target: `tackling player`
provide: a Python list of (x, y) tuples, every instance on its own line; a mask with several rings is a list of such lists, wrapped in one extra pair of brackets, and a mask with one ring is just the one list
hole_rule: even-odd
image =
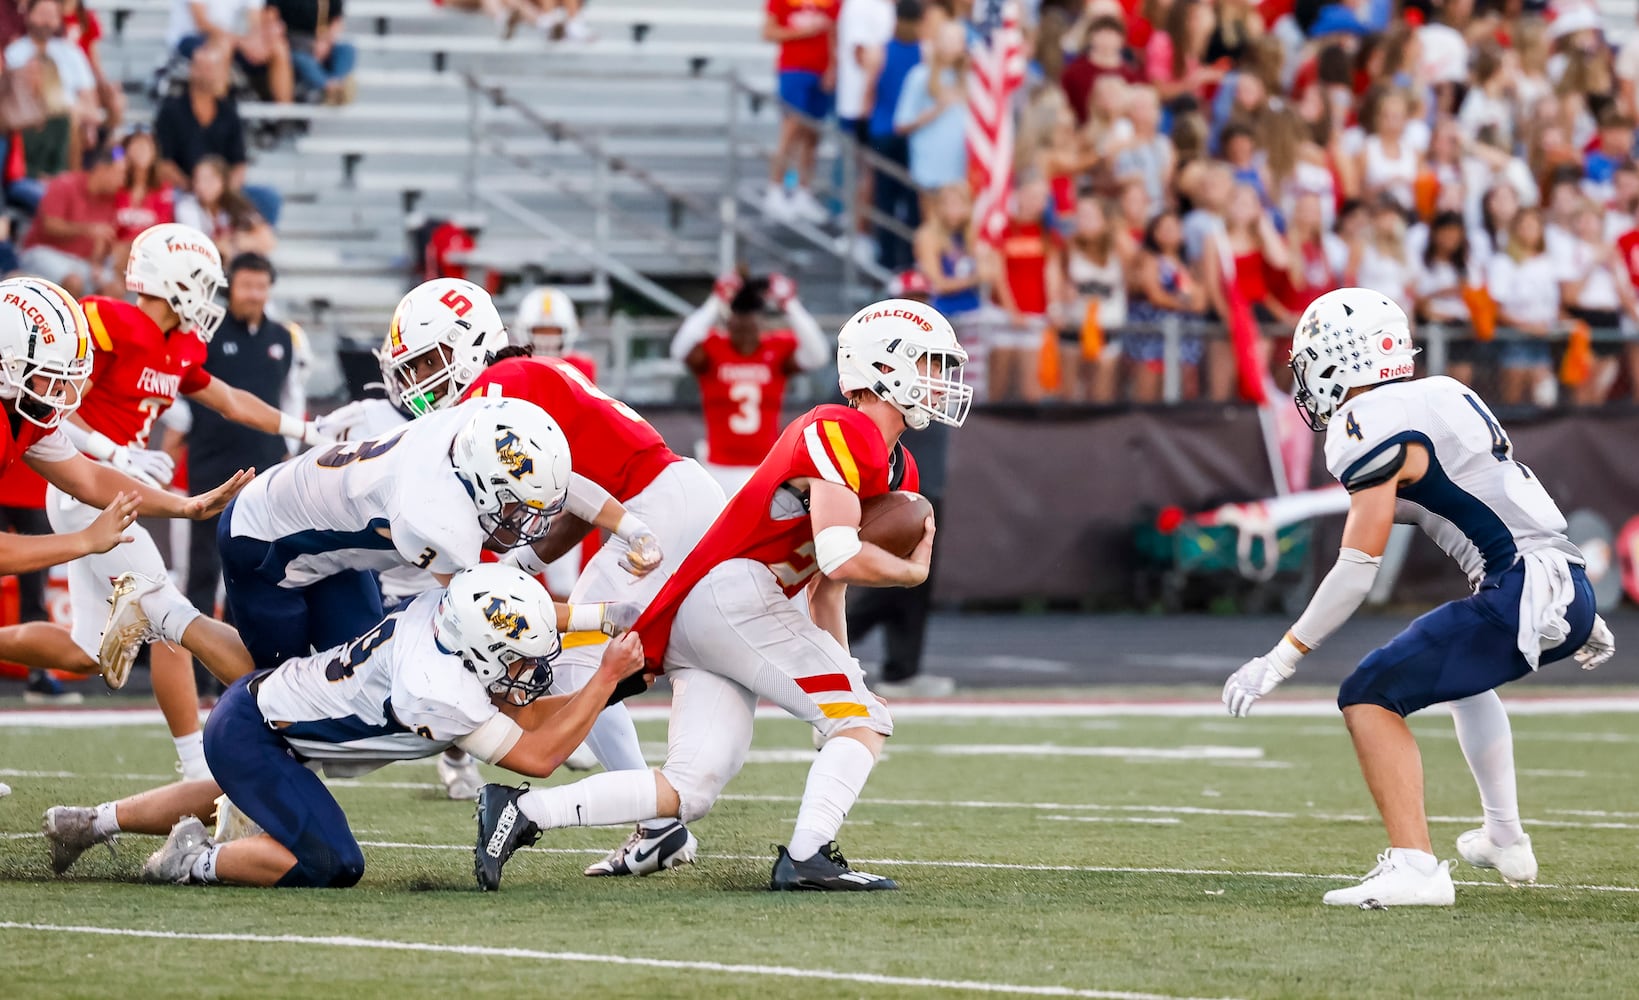
[[(904, 560), (858, 538), (862, 500), (918, 485), (915, 464), (900, 440), (905, 430), (963, 423), (973, 392), (960, 378), (966, 357), (947, 321), (929, 305), (890, 299), (864, 308), (843, 326), (838, 343), (839, 384), (850, 405), (823, 405), (794, 421), (635, 625), (642, 634), (651, 670), (664, 666), (673, 684), (667, 763), (652, 774), (627, 771), (602, 773), (569, 785), (529, 791), (488, 784), (480, 795), (476, 869), (481, 886), (495, 888), (510, 854), (550, 828), (615, 824), (648, 815), (702, 818), (746, 759), (757, 698), (767, 698), (816, 728), (826, 739), (811, 769), (789, 848), (779, 847), (770, 884), (773, 889), (862, 890), (898, 888), (892, 880), (851, 870), (833, 840), (894, 727), (885, 706), (866, 688), (862, 672), (846, 647), (845, 586), (915, 586), (927, 578), (934, 530), (931, 517), (912, 557)], [(811, 618), (789, 599), (807, 589)]]
[[(766, 280), (747, 283), (737, 271), (719, 276), (706, 303), (684, 320), (671, 346), (670, 356), (686, 365), (699, 381), (706, 432), (704, 466), (730, 498), (748, 480), (780, 434), (782, 405), (789, 376), (825, 366), (830, 354), (823, 332), (797, 298), (795, 282), (780, 273), (771, 274)], [(790, 327), (763, 332), (759, 319), (767, 298), (784, 311)]]
[(1454, 903), (1449, 864), (1436, 859), (1428, 831), (1420, 755), (1404, 717), (1436, 703), (1450, 703), (1459, 741), (1479, 788), (1486, 824), (1457, 838), (1458, 853), (1477, 867), (1496, 868), (1509, 882), (1534, 881), (1538, 865), (1519, 820), (1510, 725), (1495, 688), (1570, 656), (1591, 670), (1614, 655), (1614, 639), (1596, 609), (1582, 554), (1565, 536), (1566, 521), (1536, 476), (1513, 456), (1512, 443), (1487, 406), (1463, 384), (1447, 377), (1414, 378), (1414, 349), (1403, 310), (1376, 292), (1349, 287), (1316, 299), (1300, 319), (1291, 350), (1296, 402), (1314, 430), (1325, 429), (1327, 468), (1353, 496), (1337, 561), (1296, 623), (1270, 652), (1245, 664), (1227, 680), (1222, 697), (1231, 714), (1244, 717), (1258, 700), (1294, 674), (1300, 660), (1349, 619), (1370, 590), (1397, 513), (1420, 526), (1466, 573), (1475, 593), (1425, 614), (1391, 642), (1367, 656), (1343, 683), (1338, 698), (1361, 768), (1385, 824), (1390, 846), (1358, 886), (1327, 892), (1324, 903), (1372, 908)]
[[(215, 781), (184, 782), (92, 808), (57, 806), (47, 811), (43, 824), (55, 873), (63, 874), (85, 850), (122, 832), (170, 834), (164, 845), (145, 862), (143, 876), (153, 882), (295, 887), (348, 887), (364, 872), (364, 856), (338, 804), (311, 767), (333, 776), (359, 776), (394, 761), (428, 758), (453, 745), (520, 774), (546, 778), (580, 742), (618, 683), (643, 668), (642, 645), (634, 633), (609, 644), (594, 677), (573, 697), (544, 698), (559, 645), (553, 603), (539, 583), (512, 567), (490, 564), (455, 573), (446, 590), (425, 593), (353, 641), (239, 680), (223, 695), (207, 722), (205, 748)], [(210, 818), (221, 793), (260, 830), (220, 844), (210, 837), (199, 817)]]

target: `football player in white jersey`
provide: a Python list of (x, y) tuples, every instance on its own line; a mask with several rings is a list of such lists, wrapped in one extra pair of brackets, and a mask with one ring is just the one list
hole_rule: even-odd
[[(207, 720), (204, 746), (215, 780), (179, 783), (93, 808), (57, 806), (47, 811), (43, 823), (55, 873), (65, 872), (84, 851), (123, 832), (170, 835), (143, 867), (144, 878), (165, 883), (346, 888), (363, 876), (364, 858), (343, 813), (316, 773), (355, 777), (395, 761), (428, 758), (453, 745), (521, 774), (545, 778), (580, 743), (619, 682), (642, 669), (641, 643), (634, 632), (609, 643), (593, 680), (573, 696), (546, 698), (553, 660), (561, 649), (552, 600), (537, 581), (515, 568), (490, 563), (455, 573), (445, 590), (425, 593), (351, 642), (244, 677), (229, 688)], [(223, 793), (260, 831), (218, 844), (203, 825)]]
[(1246, 663), (1227, 680), (1222, 697), (1232, 715), (1244, 716), (1355, 611), (1370, 590), (1395, 519), (1417, 523), (1466, 572), (1474, 593), (1424, 615), (1388, 644), (1368, 655), (1342, 684), (1338, 698), (1363, 774), (1384, 821), (1390, 846), (1359, 885), (1325, 893), (1324, 903), (1372, 908), (1407, 905), (1451, 905), (1455, 898), (1448, 864), (1435, 858), (1424, 811), (1422, 761), (1404, 717), (1436, 703), (1450, 703), (1459, 741), (1479, 788), (1486, 824), (1457, 838), (1458, 853), (1476, 867), (1495, 868), (1510, 882), (1532, 881), (1538, 864), (1519, 821), (1510, 724), (1495, 689), (1549, 663), (1572, 657), (1585, 669), (1594, 669), (1614, 655), (1614, 638), (1597, 613), (1582, 554), (1565, 536), (1565, 519), (1538, 479), (1514, 457), (1510, 439), (1484, 402), (1468, 386), (1444, 376), (1414, 379), (1414, 349), (1403, 310), (1377, 292), (1352, 287), (1327, 293), (1311, 305), (1299, 321), (1291, 351), (1297, 403), (1314, 430), (1325, 430), (1327, 468), (1352, 495), (1338, 559), (1295, 624), (1271, 651)]

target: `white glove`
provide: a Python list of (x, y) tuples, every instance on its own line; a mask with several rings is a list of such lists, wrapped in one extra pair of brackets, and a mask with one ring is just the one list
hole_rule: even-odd
[(110, 466), (128, 477), (152, 488), (163, 489), (169, 485), (174, 474), (174, 461), (163, 452), (117, 446), (106, 460)]
[(658, 538), (649, 530), (645, 528), (625, 539), (629, 550), (621, 562), (621, 567), (634, 576), (640, 578), (646, 576), (660, 565), (663, 560), (663, 554)]
[(1588, 641), (1574, 653), (1574, 658), (1583, 670), (1593, 670), (1607, 662), (1613, 657), (1615, 649), (1614, 636), (1606, 623), (1601, 616), (1596, 615)]
[(317, 417), (307, 425), (316, 434), (333, 441), (342, 441), (349, 440), (353, 432), (363, 426), (368, 418), (363, 401), (355, 401), (326, 414)]
[(312, 447), (336, 442), (337, 438), (320, 428), (319, 423), (315, 420), (306, 422), (303, 426), (303, 431), (299, 440), (305, 445)]
[(1267, 654), (1250, 660), (1230, 676), (1223, 689), (1222, 699), (1230, 714), (1237, 717), (1245, 717), (1257, 701), (1295, 673), (1295, 665), (1285, 665), (1271, 655)]

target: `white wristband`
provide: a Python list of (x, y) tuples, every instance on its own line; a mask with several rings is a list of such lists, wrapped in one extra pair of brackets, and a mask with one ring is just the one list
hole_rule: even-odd
[(822, 530), (815, 537), (815, 558), (821, 572), (828, 576), (859, 553), (863, 546), (856, 527), (841, 525), (833, 525)]
[(615, 536), (624, 540), (628, 540), (640, 534), (650, 533), (646, 524), (633, 515), (630, 511), (626, 511), (622, 516), (613, 532)]
[(576, 632), (601, 632), (603, 621), (603, 605), (599, 603), (586, 603), (588, 604), (571, 605), (569, 615), (567, 631)]
[(115, 454), (117, 447), (114, 442), (102, 433), (91, 430), (69, 420), (60, 421), (59, 427), (77, 450), (86, 454), (99, 461), (107, 461)]
[(1305, 654), (1292, 643), (1289, 638), (1283, 636), (1282, 640), (1266, 654), (1269, 659), (1281, 667), (1284, 674), (1289, 677), (1296, 669), (1297, 665)]
[(281, 413), (277, 432), (279, 436), (306, 441), (308, 426), (306, 422), (287, 413)]

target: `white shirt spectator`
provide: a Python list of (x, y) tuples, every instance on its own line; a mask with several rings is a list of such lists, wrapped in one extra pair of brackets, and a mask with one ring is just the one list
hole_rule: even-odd
[(1464, 205), (1462, 209), (1466, 224), (1472, 229), (1483, 225), (1483, 200), (1486, 193), (1501, 180), (1513, 187), (1522, 207), (1536, 207), (1540, 200), (1540, 191), (1528, 165), (1518, 157), (1511, 158), (1500, 174), (1481, 158), (1469, 156), (1463, 159)]
[(1503, 148), (1513, 149), (1513, 123), (1514, 107), (1506, 97), (1493, 97), (1476, 85), (1469, 90), (1460, 107), (1457, 119), (1464, 136), (1471, 140), (1484, 128), (1490, 126), (1496, 126)]
[(1565, 256), (1554, 258), (1560, 268), (1558, 279), (1564, 283), (1582, 281), (1578, 297), (1567, 305), (1586, 310), (1617, 311), (1622, 307), (1616, 282), (1617, 278), (1608, 265), (1595, 263), (1600, 250), (1580, 240), (1574, 240), (1568, 248)]
[(1492, 299), (1513, 319), (1520, 322), (1553, 325), (1558, 321), (1560, 306), (1558, 272), (1549, 256), (1544, 253), (1517, 263), (1506, 253), (1498, 252), (1492, 256), (1487, 266), (1487, 286)]
[(1335, 177), (1329, 169), (1316, 163), (1300, 160), (1278, 194), (1278, 206), (1285, 218), (1291, 219), (1297, 199), (1304, 194), (1314, 194), (1320, 198), (1322, 218), (1322, 228), (1329, 233), (1335, 222), (1337, 200)]
[(1409, 299), (1409, 293), (1412, 283), (1412, 268), (1409, 258), (1403, 262), (1381, 252), (1368, 242), (1362, 249), (1356, 281), (1359, 286), (1387, 296), (1399, 305), (1409, 314), (1413, 311), (1413, 304)]
[[(85, 91), (95, 92), (96, 80), (90, 63), (79, 46), (63, 38), (52, 38), (46, 42), (45, 51), (55, 66), (64, 92), (64, 100), (72, 106)], [(3, 55), (6, 66), (16, 68), (24, 66), (33, 61), (38, 50), (33, 40), (24, 35), (5, 48)]]
[(1568, 229), (1552, 222), (1544, 226), (1544, 238), (1547, 255), (1558, 263), (1571, 259), (1580, 240)]
[(247, 33), (252, 12), (261, 11), (265, 6), (265, 0), (172, 0), (172, 9), (167, 37), (167, 44), (174, 49), (184, 37), (200, 33), (190, 7), (196, 3), (202, 4), (206, 9), (206, 15), (210, 22), (235, 35), (243, 35)]
[(1639, 36), (1630, 35), (1629, 39), (1622, 45), (1614, 64), (1614, 72), (1619, 79), (1639, 84)]
[(844, 0), (837, 25), (837, 64), (835, 97), (837, 117), (845, 121), (857, 120), (867, 115), (870, 110), (865, 104), (867, 87), (866, 72), (859, 62), (859, 49), (881, 49), (892, 38), (896, 21), (896, 5), (894, 0)]

